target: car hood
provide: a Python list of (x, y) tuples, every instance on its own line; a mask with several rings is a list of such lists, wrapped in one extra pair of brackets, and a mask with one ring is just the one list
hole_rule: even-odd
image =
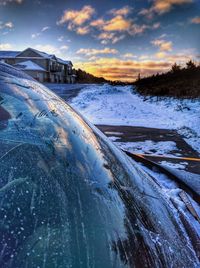
[(161, 193), (160, 189), (154, 182), (152, 178), (121, 152), (98, 130), (56, 95), (45, 87), (19, 71), (4, 64), (0, 64), (0, 222), (0, 267), (95, 267), (194, 267), (199, 263), (195, 251), (178, 214), (172, 203)]

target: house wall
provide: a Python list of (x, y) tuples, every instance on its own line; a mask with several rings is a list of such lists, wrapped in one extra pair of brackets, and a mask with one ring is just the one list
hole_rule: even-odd
[[(56, 58), (48, 59), (42, 58), (39, 54), (35, 52), (30, 49), (28, 49), (18, 54), (19, 55), (15, 58), (9, 58), (5, 59), (5, 63), (12, 65), (20, 63), (26, 61), (30, 60), (46, 70), (46, 72), (30, 71), (24, 71), (34, 78), (41, 82), (62, 83), (74, 83), (76, 78), (72, 77), (72, 66), (70, 65), (63, 64), (56, 61)], [(58, 71), (51, 69), (51, 65), (55, 66), (56, 68), (60, 68), (60, 71)]]
[(32, 77), (36, 80), (42, 83), (45, 82), (46, 82), (47, 76), (48, 75), (44, 72), (37, 71), (33, 71), (25, 70), (26, 71), (23, 71)]

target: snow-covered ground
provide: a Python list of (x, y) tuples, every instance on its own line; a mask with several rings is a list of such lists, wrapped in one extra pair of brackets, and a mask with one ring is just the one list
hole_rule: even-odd
[[(186, 141), (197, 151), (200, 152), (200, 100), (176, 100), (172, 98), (160, 98), (159, 100), (155, 97), (144, 98), (135, 92), (131, 86), (113, 86), (105, 84), (106, 85), (85, 85), (84, 89), (73, 99), (70, 104), (94, 124), (133, 126), (137, 126), (167, 129), (175, 129), (184, 136)], [(172, 143), (169, 146), (168, 150), (171, 150)], [(159, 148), (163, 148), (163, 144), (160, 144)], [(165, 147), (165, 154), (166, 152), (166, 145)]]
[(155, 154), (156, 151), (156, 155), (164, 155), (169, 157), (172, 156), (177, 155), (175, 156), (180, 156), (177, 152), (176, 154), (172, 153), (176, 150), (177, 150), (176, 143), (172, 141), (165, 141), (155, 142), (150, 140), (146, 140), (142, 142), (117, 142), (118, 138), (114, 137), (110, 137), (110, 141), (111, 140), (117, 144), (124, 150), (134, 153), (141, 154)]

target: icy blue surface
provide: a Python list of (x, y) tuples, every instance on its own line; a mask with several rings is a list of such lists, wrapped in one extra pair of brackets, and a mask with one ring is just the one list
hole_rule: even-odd
[(199, 264), (196, 254), (176, 210), (169, 201), (164, 198), (158, 188), (147, 174), (133, 164), (98, 131), (87, 123), (70, 107), (48, 89), (12, 68), (0, 64), (0, 267), (5, 268), (44, 267), (48, 268), (85, 267), (194, 267)]

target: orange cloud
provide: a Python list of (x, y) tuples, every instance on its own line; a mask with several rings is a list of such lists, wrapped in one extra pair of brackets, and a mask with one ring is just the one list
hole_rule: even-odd
[(156, 39), (151, 42), (153, 45), (158, 47), (161, 52), (167, 51), (169, 51), (167, 52), (172, 51), (172, 42), (170, 41), (166, 41), (162, 39)]
[(159, 52), (155, 54), (156, 58), (161, 59), (165, 58), (166, 57), (166, 53), (164, 52)]
[(83, 27), (77, 27), (76, 29), (76, 33), (80, 35), (84, 35), (89, 33), (90, 32), (90, 28), (87, 26)]
[(76, 25), (80, 26), (81, 25), (87, 21), (91, 19), (92, 15), (95, 13), (95, 9), (88, 5), (86, 5), (80, 10), (65, 10), (63, 15), (59, 21), (58, 24), (63, 24), (68, 22), (69, 23), (70, 23), (72, 27), (72, 25)]
[(98, 19), (93, 21), (89, 24), (94, 27), (101, 28), (105, 23), (106, 22), (102, 19)]
[(127, 31), (131, 26), (131, 21), (124, 18), (120, 15), (115, 16), (117, 17), (112, 18), (112, 19), (107, 21), (103, 26), (102, 29), (105, 31)]
[(189, 3), (191, 3), (194, 1), (192, 0), (154, 0), (153, 9), (155, 11), (160, 14), (162, 14), (170, 11), (173, 6), (177, 5), (181, 5)]
[(83, 62), (79, 62), (75, 63), (75, 68), (80, 68), (97, 76), (102, 76), (110, 80), (133, 81), (137, 78), (139, 72), (143, 76), (145, 76), (153, 74), (159, 72), (163, 72), (169, 70), (171, 66), (171, 63), (162, 61), (163, 62), (157, 61), (152, 61), (148, 60), (140, 61), (125, 60), (121, 60), (117, 58), (100, 58), (93, 61)]
[(118, 15), (125, 16), (131, 13), (133, 9), (132, 7), (128, 6), (124, 6), (123, 8), (119, 9), (113, 9), (109, 12), (112, 14), (116, 16)]
[[(130, 34), (130, 35), (134, 35), (143, 33), (145, 30), (150, 29), (156, 29), (160, 27), (160, 23), (155, 23), (152, 25), (144, 25), (146, 24), (140, 25), (136, 24), (130, 19), (128, 19), (124, 17), (121, 15), (117, 15), (111, 19), (106, 21), (102, 19), (96, 20), (91, 22), (90, 25), (94, 27), (96, 27), (100, 30), (104, 32), (126, 32)], [(112, 43), (116, 43), (118, 41), (117, 38), (115, 42)], [(124, 39), (121, 37), (119, 40)]]
[(138, 76), (139, 72), (143, 77), (158, 73), (166, 72), (171, 69), (171, 66), (176, 62), (179, 64), (184, 65), (190, 59), (194, 60), (198, 58), (198, 55), (194, 55), (192, 51), (188, 50), (189, 51), (183, 51), (179, 53), (175, 54), (168, 55), (164, 52), (160, 52), (154, 55), (141, 55), (139, 59), (134, 59), (134, 55), (131, 53), (127, 53), (123, 55), (123, 59), (118, 58), (114, 57), (103, 57), (101, 58), (93, 57), (89, 60), (85, 62), (81, 61), (75, 63), (75, 68), (80, 68), (96, 76), (103, 77), (109, 80), (134, 81)]
[(148, 9), (143, 9), (138, 13), (141, 15), (145, 16), (150, 19), (152, 19), (155, 14), (157, 14), (161, 15), (168, 12), (175, 6), (180, 6), (185, 4), (189, 4), (193, 3), (194, 0), (153, 0), (153, 2), (152, 6)]
[(200, 24), (200, 17), (196, 17), (192, 19), (191, 22), (191, 23), (196, 24)]

